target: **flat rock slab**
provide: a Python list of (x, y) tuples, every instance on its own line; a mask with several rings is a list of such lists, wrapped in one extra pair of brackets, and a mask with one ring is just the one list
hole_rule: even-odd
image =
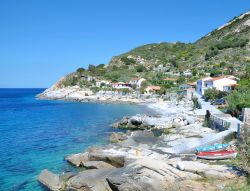
[(202, 178), (201, 176), (188, 172), (181, 171), (168, 164), (163, 160), (156, 160), (148, 158), (143, 158), (136, 161), (130, 164), (125, 167), (118, 169), (109, 175), (107, 179), (112, 190), (119, 191), (163, 191), (168, 190), (169, 186), (173, 184), (177, 181), (190, 180), (194, 180)]
[(115, 168), (114, 166), (110, 165), (110, 164), (103, 161), (86, 161), (88, 162), (83, 162), (83, 166), (88, 169), (111, 169)]
[(40, 174), (38, 178), (38, 181), (42, 184), (47, 188), (50, 190), (55, 191), (59, 191), (62, 187), (62, 182), (59, 177), (58, 175), (54, 174), (48, 170), (46, 169), (44, 170), (43, 170)]
[(207, 178), (213, 178), (223, 180), (232, 179), (237, 177), (237, 174), (235, 170), (233, 170), (233, 168), (225, 166), (226, 165), (211, 165), (199, 162), (200, 161), (180, 161), (178, 162), (176, 161), (172, 163), (173, 166), (182, 170), (185, 171), (199, 174), (200, 175)]
[(69, 190), (73, 190), (92, 191), (112, 191), (106, 179), (110, 173), (111, 174), (115, 169), (114, 170), (108, 169), (96, 169), (92, 170), (87, 170), (79, 173), (75, 176), (70, 179), (69, 180), (67, 183), (67, 189)]
[(100, 150), (96, 151), (94, 151), (89, 154), (89, 160), (92, 161), (103, 161), (110, 164), (115, 167), (123, 167), (125, 162), (125, 157), (124, 155), (120, 155), (108, 153), (104, 152)]

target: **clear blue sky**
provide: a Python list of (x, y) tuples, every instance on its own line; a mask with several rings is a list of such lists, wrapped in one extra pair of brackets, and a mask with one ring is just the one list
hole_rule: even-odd
[(93, 64), (108, 63), (111, 57), (127, 51), (140, 45), (156, 42), (174, 42), (178, 41), (189, 42), (193, 42), (204, 35), (236, 16), (250, 9), (250, 0), (128, 0), (0, 0), (0, 87), (48, 87), (54, 83), (60, 77), (75, 70), (79, 67), (85, 67), (89, 64)]

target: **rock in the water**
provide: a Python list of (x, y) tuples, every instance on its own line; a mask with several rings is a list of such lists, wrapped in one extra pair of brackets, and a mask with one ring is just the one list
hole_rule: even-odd
[(65, 157), (65, 160), (74, 165), (75, 166), (79, 167), (80, 166), (85, 162), (88, 160), (88, 153), (86, 152), (87, 153), (83, 153), (73, 154)]
[(124, 165), (125, 160), (125, 156), (121, 155), (114, 154), (108, 153), (106, 153), (100, 150), (96, 150), (98, 151), (94, 151), (90, 153), (89, 154), (89, 160), (92, 161), (103, 161), (110, 164), (115, 167), (123, 167)]
[(44, 185), (44, 186), (50, 190), (55, 191), (59, 191), (62, 187), (63, 186), (62, 182), (59, 177), (58, 175), (54, 174), (48, 170), (46, 169), (44, 170), (40, 173), (40, 174), (38, 178), (38, 181)]
[(115, 168), (114, 166), (110, 165), (110, 164), (103, 161), (86, 161), (88, 162), (84, 162), (83, 165), (85, 168), (90, 169), (110, 169)]
[(79, 174), (75, 176), (70, 179), (67, 183), (67, 189), (69, 190), (73, 190), (92, 191), (112, 191), (106, 179), (108, 176), (110, 174), (114, 171), (110, 169), (95, 169), (93, 170), (88, 170), (78, 173)]
[(117, 142), (123, 141), (127, 139), (127, 137), (124, 133), (118, 132), (119, 133), (113, 132), (110, 136), (110, 141), (113, 143), (119, 143)]

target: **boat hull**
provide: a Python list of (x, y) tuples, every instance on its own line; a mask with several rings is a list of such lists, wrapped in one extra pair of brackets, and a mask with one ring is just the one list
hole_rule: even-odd
[(197, 158), (211, 160), (221, 160), (225, 159), (236, 158), (237, 154), (237, 152), (235, 151), (215, 151), (213, 152), (201, 152), (197, 154)]
[(201, 152), (214, 151), (218, 151), (227, 149), (229, 146), (229, 144), (214, 144), (216, 145), (206, 146), (198, 147), (196, 148), (197, 152)]

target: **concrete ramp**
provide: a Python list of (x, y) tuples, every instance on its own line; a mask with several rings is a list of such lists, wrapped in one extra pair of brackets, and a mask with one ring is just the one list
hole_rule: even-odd
[(186, 153), (190, 152), (195, 151), (196, 147), (208, 145), (216, 143), (221, 141), (226, 137), (230, 135), (235, 133), (236, 132), (235, 129), (228, 129), (230, 130), (223, 131), (216, 134), (214, 134), (208, 135), (204, 137), (199, 140), (189, 141), (185, 144), (186, 143), (182, 144), (184, 143), (175, 146), (171, 148), (167, 148), (162, 151), (173, 154), (179, 154)]

